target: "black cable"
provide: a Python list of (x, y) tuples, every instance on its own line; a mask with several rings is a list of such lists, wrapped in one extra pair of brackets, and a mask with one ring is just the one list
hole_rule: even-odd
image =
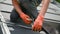
[[(12, 23), (8, 22), (3, 22), (5, 23), (9, 26), (13, 26), (20, 27), (25, 29), (32, 30), (32, 27), (30, 27), (22, 25), (17, 24), (10, 22)], [(47, 34), (49, 34), (49, 33), (46, 29), (42, 27), (42, 30), (41, 31), (43, 31)], [(39, 32), (40, 32), (40, 31), (39, 31)]]

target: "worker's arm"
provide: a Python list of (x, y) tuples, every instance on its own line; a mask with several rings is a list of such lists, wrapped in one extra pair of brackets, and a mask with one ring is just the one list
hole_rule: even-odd
[(40, 10), (39, 14), (36, 19), (33, 25), (32, 29), (35, 31), (40, 31), (42, 28), (43, 20), (48, 7), (50, 0), (41, 0), (43, 1), (41, 10)]
[(49, 5), (50, 0), (42, 0), (43, 2), (42, 3), (42, 7), (40, 11), (39, 15), (43, 15), (44, 16), (47, 11), (47, 9)]
[(14, 7), (20, 16), (21, 13), (23, 13), (21, 9), (17, 0), (12, 0), (12, 3)]
[(23, 13), (20, 6), (19, 5), (19, 4), (17, 0), (12, 0), (12, 3), (14, 7), (19, 15), (23, 20), (26, 24), (30, 24), (31, 22), (31, 20), (29, 16)]

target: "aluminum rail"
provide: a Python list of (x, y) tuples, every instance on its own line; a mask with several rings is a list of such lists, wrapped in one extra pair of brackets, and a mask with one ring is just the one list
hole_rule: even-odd
[(0, 20), (1, 20), (0, 24), (3, 34), (11, 34), (8, 27), (6, 23), (4, 23), (5, 21), (3, 15), (1, 14), (1, 10), (0, 13)]

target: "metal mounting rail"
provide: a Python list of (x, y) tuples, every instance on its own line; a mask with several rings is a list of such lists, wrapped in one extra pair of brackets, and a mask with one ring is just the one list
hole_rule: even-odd
[(1, 10), (0, 13), (0, 20), (1, 20), (0, 24), (3, 34), (11, 34), (8, 27), (6, 23), (3, 22), (5, 22), (4, 18), (1, 13)]

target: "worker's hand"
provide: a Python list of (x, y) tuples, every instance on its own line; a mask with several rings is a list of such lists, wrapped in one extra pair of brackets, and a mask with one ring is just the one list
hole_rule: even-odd
[(30, 24), (32, 21), (32, 19), (27, 15), (23, 13), (19, 16), (23, 19), (22, 20), (27, 24)]
[(39, 16), (41, 17), (37, 16), (39, 17), (36, 19), (32, 27), (32, 30), (35, 31), (40, 31), (42, 28), (43, 20), (43, 16)]

